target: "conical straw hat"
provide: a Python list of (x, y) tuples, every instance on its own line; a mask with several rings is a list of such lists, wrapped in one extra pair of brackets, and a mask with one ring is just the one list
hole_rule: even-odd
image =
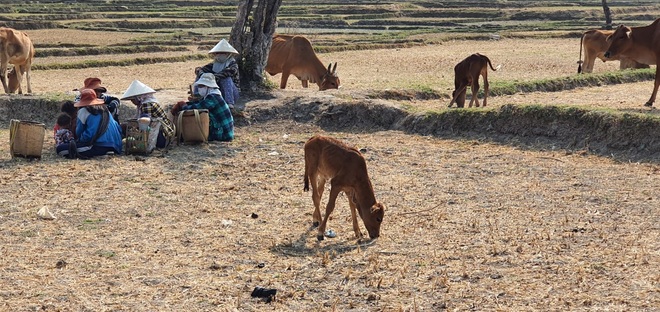
[(137, 80), (134, 80), (129, 87), (125, 92), (122, 97), (121, 100), (125, 100), (136, 96), (146, 94), (155, 93), (156, 91), (151, 88), (143, 83)]
[(238, 51), (232, 46), (229, 43), (226, 39), (222, 39), (219, 43), (214, 46), (208, 53), (218, 53), (223, 52), (235, 54), (238, 54)]

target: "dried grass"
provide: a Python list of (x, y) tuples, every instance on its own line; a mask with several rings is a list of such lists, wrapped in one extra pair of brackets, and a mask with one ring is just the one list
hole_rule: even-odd
[[(236, 142), (177, 147), (163, 157), (110, 157), (87, 161), (58, 159), (48, 147), (41, 161), (10, 160), (5, 146), (0, 146), (0, 179), (5, 196), (0, 201), (0, 221), (3, 227), (2, 310), (149, 310), (298, 311), (371, 310), (394, 311), (467, 310), (651, 310), (659, 304), (657, 263), (659, 258), (658, 201), (654, 187), (658, 166), (620, 163), (586, 154), (547, 150), (527, 150), (481, 142), (413, 136), (399, 132), (351, 133), (327, 133), (363, 148), (378, 199), (388, 206), (381, 237), (372, 245), (355, 245), (347, 202), (342, 195), (329, 225), (339, 236), (317, 244), (311, 225), (312, 197), (302, 191), (302, 144), (311, 134), (325, 132), (312, 125), (281, 121), (239, 128)], [(278, 289), (277, 300), (269, 305), (248, 296), (256, 285)], [(58, 218), (53, 221), (38, 220), (35, 212), (46, 205)], [(8, 140), (3, 130), (0, 140)]]

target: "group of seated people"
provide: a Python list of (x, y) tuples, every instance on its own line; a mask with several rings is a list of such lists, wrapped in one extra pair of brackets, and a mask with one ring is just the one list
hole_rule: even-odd
[[(120, 99), (107, 94), (107, 89), (102, 86), (99, 78), (86, 78), (84, 84), (75, 100), (62, 103), (54, 130), (57, 155), (69, 158), (89, 158), (112, 153), (122, 155), (123, 145), (122, 139), (126, 138), (126, 123), (120, 123), (119, 110), (122, 100), (130, 100), (136, 107), (135, 118), (147, 118), (160, 121), (160, 125), (156, 144), (156, 148), (166, 148), (176, 140), (176, 127), (156, 98), (156, 91), (138, 80), (133, 81)], [(191, 88), (192, 93), (188, 100), (178, 102), (170, 111), (175, 118), (182, 110), (203, 109), (208, 110), (209, 124), (208, 141), (231, 141), (234, 137), (234, 119), (231, 111), (237, 111), (237, 102), (239, 95), (238, 66), (234, 57), (239, 54), (224, 38), (208, 53), (214, 57), (214, 61), (195, 70), (196, 79)]]

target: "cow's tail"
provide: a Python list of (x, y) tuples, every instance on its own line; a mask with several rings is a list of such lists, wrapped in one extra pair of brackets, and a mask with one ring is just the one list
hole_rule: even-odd
[(583, 40), (586, 34), (587, 33), (583, 33), (581, 37), (580, 46), (580, 50), (578, 64), (578, 68), (577, 72), (578, 74), (582, 73), (582, 66), (583, 62), (582, 58)]
[(491, 69), (491, 70), (496, 71), (500, 69), (502, 65), (501, 64), (494, 68), (490, 60), (487, 56), (483, 55), (480, 56), (483, 57), (487, 62)]
[(304, 191), (309, 191), (309, 179), (308, 175), (307, 166), (305, 166), (304, 183)]

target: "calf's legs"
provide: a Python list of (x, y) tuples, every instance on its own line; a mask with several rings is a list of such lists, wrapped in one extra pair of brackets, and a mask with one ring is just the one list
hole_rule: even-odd
[(354, 192), (349, 192), (345, 194), (347, 195), (350, 207), (352, 220), (353, 227), (355, 234), (358, 239), (362, 238), (362, 234), (359, 228), (359, 225), (357, 219), (356, 212), (357, 214), (356, 200)]
[(325, 186), (325, 179), (321, 178), (318, 179), (315, 177), (310, 179), (310, 183), (312, 183), (312, 197), (315, 208), (313, 215), (313, 226), (318, 227), (321, 220), (320, 205)]
[(473, 106), (473, 102), (476, 103), (476, 107), (479, 107), (478, 94), (479, 87), (478, 76), (477, 79), (473, 79), (471, 86), (472, 96), (469, 106), (470, 108)]
[(320, 241), (324, 239), (324, 235), (329, 217), (335, 207), (335, 203), (338, 195), (340, 191), (340, 188), (335, 186), (331, 179), (331, 188), (329, 197), (324, 217), (318, 229), (317, 240)]

